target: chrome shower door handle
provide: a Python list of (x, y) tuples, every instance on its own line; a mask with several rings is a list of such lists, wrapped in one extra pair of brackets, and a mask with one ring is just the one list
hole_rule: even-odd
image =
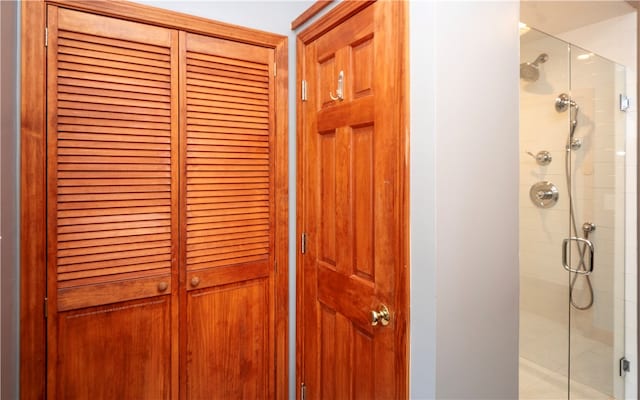
[[(589, 275), (593, 272), (594, 268), (594, 245), (590, 240), (577, 237), (570, 237), (563, 240), (562, 259), (564, 269), (570, 272), (583, 275)], [(568, 248), (572, 241), (585, 244), (588, 248), (590, 253), (589, 268), (588, 270), (584, 271), (572, 269), (568, 263), (567, 255), (568, 253)]]
[(330, 92), (330, 98), (334, 101), (340, 101), (344, 100), (343, 88), (344, 84), (344, 73), (342, 70), (339, 72), (338, 81), (338, 86), (336, 90), (336, 94), (334, 97), (333, 92)]

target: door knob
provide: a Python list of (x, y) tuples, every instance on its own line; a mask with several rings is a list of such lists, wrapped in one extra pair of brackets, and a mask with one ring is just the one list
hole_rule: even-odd
[(159, 292), (163, 292), (167, 290), (168, 288), (168, 283), (165, 281), (161, 281), (163, 282), (158, 283), (157, 288)]
[(381, 305), (380, 309), (378, 311), (374, 310), (371, 311), (371, 326), (376, 326), (379, 322), (383, 326), (387, 326), (390, 321), (390, 314), (388, 309), (385, 305)]

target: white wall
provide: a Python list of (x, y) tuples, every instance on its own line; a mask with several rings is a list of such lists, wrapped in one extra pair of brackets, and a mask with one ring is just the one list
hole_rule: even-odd
[[(412, 271), (424, 268), (435, 268), (435, 284), (413, 280), (413, 287), (436, 287), (435, 333), (436, 363), (436, 394), (439, 399), (513, 399), (518, 397), (518, 69), (519, 38), (518, 33), (519, 4), (514, 2), (435, 2), (432, 18), (412, 16), (421, 25), (410, 28), (423, 30), (434, 39), (433, 82), (425, 88), (413, 85), (413, 90), (433, 90), (434, 126), (413, 126), (412, 139), (419, 135), (433, 135), (435, 146), (435, 188), (426, 187), (421, 181), (412, 181), (412, 190), (431, 191), (435, 199), (435, 265), (413, 259)], [(412, 329), (412, 344), (423, 337), (415, 325)], [(421, 40), (411, 44), (411, 55), (421, 52)], [(421, 104), (412, 103), (412, 115), (423, 112)], [(414, 155), (421, 156), (422, 149), (416, 147)], [(420, 245), (420, 238), (412, 238), (413, 244)], [(412, 71), (412, 78), (423, 71)], [(412, 211), (423, 204), (412, 204)], [(412, 220), (412, 225), (425, 223)]]
[(411, 250), (410, 321), (410, 394), (412, 399), (433, 399), (436, 394), (436, 341), (436, 203), (435, 183), (436, 177), (436, 104), (435, 87), (437, 68), (435, 60), (437, 39), (436, 34), (436, 3), (411, 1), (410, 6), (410, 105), (411, 109), (410, 144), (410, 219)]
[(18, 156), (19, 120), (19, 97), (18, 93), (19, 59), (18, 43), (19, 37), (19, 3), (12, 1), (1, 1), (0, 6), (0, 121), (1, 125), (0, 136), (0, 304), (0, 398), (5, 399), (18, 399), (18, 375), (19, 323), (19, 230), (18, 226), (19, 206)]

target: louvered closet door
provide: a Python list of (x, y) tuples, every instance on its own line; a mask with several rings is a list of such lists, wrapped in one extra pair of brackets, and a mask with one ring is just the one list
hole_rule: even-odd
[(186, 269), (186, 284), (181, 305), (186, 321), (182, 337), (187, 354), (183, 377), (186, 381), (186, 397), (196, 399), (261, 399), (273, 397), (274, 366), (273, 361), (273, 243), (274, 239), (273, 218), (273, 101), (273, 50), (190, 34), (181, 34), (181, 98), (186, 99), (181, 114), (183, 177), (182, 191), (183, 211), (182, 235), (186, 240), (182, 255)]
[(177, 355), (178, 125), (177, 32), (165, 29), (48, 6), (49, 47), (48, 51), (48, 395), (50, 399), (163, 399), (177, 392)]

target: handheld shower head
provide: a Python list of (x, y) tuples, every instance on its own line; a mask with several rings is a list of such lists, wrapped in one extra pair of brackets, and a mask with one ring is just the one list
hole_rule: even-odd
[(548, 61), (549, 57), (546, 53), (541, 53), (532, 63), (526, 62), (520, 64), (520, 77), (525, 80), (530, 82), (537, 81), (539, 77), (539, 65)]
[(575, 101), (571, 99), (569, 95), (565, 93), (561, 93), (555, 100), (555, 108), (558, 113), (564, 112), (570, 109), (570, 131), (568, 141), (567, 149), (571, 149), (575, 150), (579, 148), (581, 144), (580, 139), (574, 139), (574, 136), (578, 123), (577, 117), (578, 119), (579, 106)]

